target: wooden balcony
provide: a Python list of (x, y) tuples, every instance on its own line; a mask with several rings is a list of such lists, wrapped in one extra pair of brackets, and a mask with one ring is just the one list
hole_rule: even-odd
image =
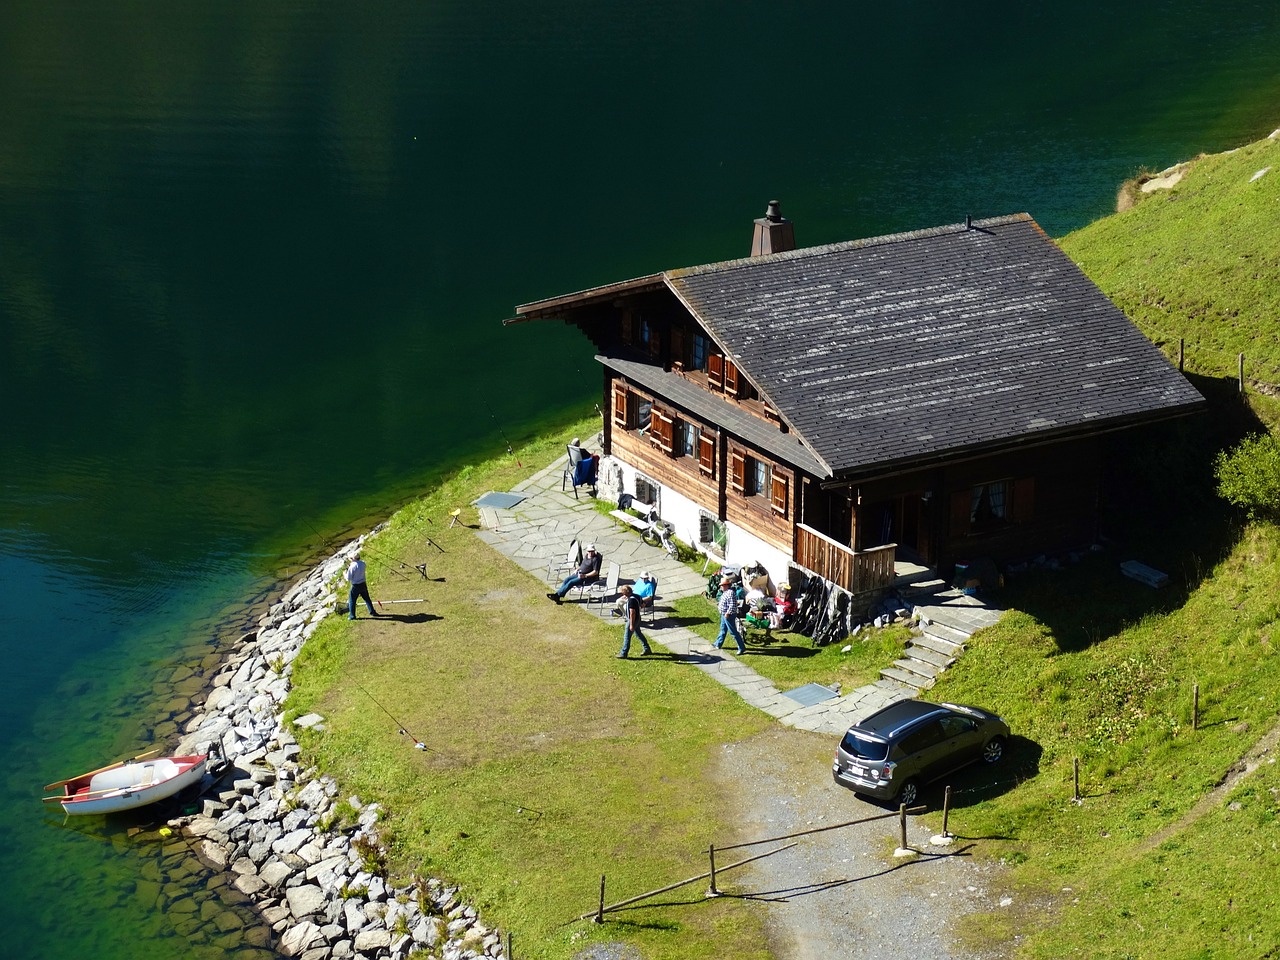
[(805, 568), (855, 595), (886, 589), (894, 583), (895, 572), (894, 568), (896, 544), (889, 544), (858, 552), (803, 524), (797, 524), (795, 562)]

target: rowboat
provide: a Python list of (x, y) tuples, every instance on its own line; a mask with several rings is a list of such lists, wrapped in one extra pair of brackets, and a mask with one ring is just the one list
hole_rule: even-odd
[(157, 751), (150, 752), (62, 781), (46, 785), (45, 791), (62, 787), (63, 794), (43, 797), (45, 802), (60, 802), (65, 812), (70, 815), (102, 814), (130, 810), (170, 797), (192, 784), (199, 782), (205, 773), (209, 755), (180, 756), (142, 759)]

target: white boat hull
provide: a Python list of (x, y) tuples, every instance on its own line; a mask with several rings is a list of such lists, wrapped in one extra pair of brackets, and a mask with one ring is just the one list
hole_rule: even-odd
[(74, 779), (65, 785), (65, 796), (59, 799), (64, 810), (69, 815), (104, 814), (130, 810), (170, 797), (200, 780), (204, 775), (208, 759), (206, 755), (185, 757), (159, 758), (151, 761), (127, 763), (95, 774)]

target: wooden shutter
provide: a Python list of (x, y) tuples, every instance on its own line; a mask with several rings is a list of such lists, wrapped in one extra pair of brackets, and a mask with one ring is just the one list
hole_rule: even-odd
[(707, 372), (709, 385), (716, 390), (722, 390), (724, 386), (724, 359), (722, 355), (716, 354), (710, 354), (707, 359)]
[(952, 492), (950, 502), (950, 532), (952, 536), (962, 536), (967, 535), (970, 529), (970, 519), (972, 500), (972, 492), (969, 488)]
[(745, 452), (739, 449), (734, 448), (730, 449), (730, 487), (740, 494), (745, 494), (745, 475), (746, 469), (745, 465), (746, 459)]
[(674, 447), (674, 418), (669, 414), (654, 405), (651, 414), (649, 437), (651, 443), (669, 456), (673, 455)]
[(615, 382), (613, 386), (613, 423), (625, 429), (628, 428), (629, 392), (624, 385)]
[(698, 437), (698, 446), (697, 451), (700, 472), (707, 477), (715, 478), (716, 460), (716, 447), (715, 438), (706, 434), (700, 433)]
[(676, 325), (671, 328), (669, 336), (670, 360), (672, 364), (680, 364), (682, 368), (686, 361), (685, 330), (681, 325)]
[(648, 341), (647, 346), (649, 357), (656, 359), (660, 357), (661, 349), (661, 338), (659, 332), (651, 322), (648, 327)]
[(1034, 514), (1034, 477), (1018, 478), (1010, 483), (1011, 510), (1008, 517), (1013, 523), (1026, 523), (1032, 521)]
[(770, 502), (773, 511), (785, 518), (788, 514), (789, 494), (789, 477), (781, 474), (775, 469), (772, 473), (771, 482)]
[(739, 381), (738, 370), (735, 364), (727, 358), (723, 360), (723, 385), (725, 393), (735, 397), (739, 395)]

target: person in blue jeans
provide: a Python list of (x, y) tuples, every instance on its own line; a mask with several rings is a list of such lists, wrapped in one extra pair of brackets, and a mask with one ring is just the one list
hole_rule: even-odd
[(624, 601), (625, 613), (624, 637), (621, 651), (617, 654), (617, 658), (625, 660), (628, 656), (631, 640), (633, 636), (641, 642), (644, 655), (649, 655), (653, 652), (640, 627), (640, 605), (639, 598), (635, 596), (630, 585), (623, 585), (620, 590)]
[(716, 649), (722, 649), (727, 634), (731, 634), (737, 645), (737, 652), (740, 656), (745, 653), (746, 649), (741, 632), (737, 624), (738, 614), (738, 599), (733, 581), (729, 579), (721, 580), (721, 593), (718, 604), (718, 609), (721, 615), (721, 621), (719, 631), (714, 645)]
[(588, 584), (599, 578), (601, 569), (602, 557), (596, 550), (594, 543), (586, 545), (584, 556), (576, 571), (565, 579), (557, 590), (546, 595), (558, 604), (569, 590), (578, 585), (584, 583)]
[(363, 598), (371, 616), (378, 617), (373, 605), (367, 584), (367, 574), (366, 565), (360, 555), (360, 551), (353, 552), (351, 561), (345, 573), (345, 577), (350, 585), (349, 602), (349, 619), (356, 619), (356, 605), (358, 599)]

